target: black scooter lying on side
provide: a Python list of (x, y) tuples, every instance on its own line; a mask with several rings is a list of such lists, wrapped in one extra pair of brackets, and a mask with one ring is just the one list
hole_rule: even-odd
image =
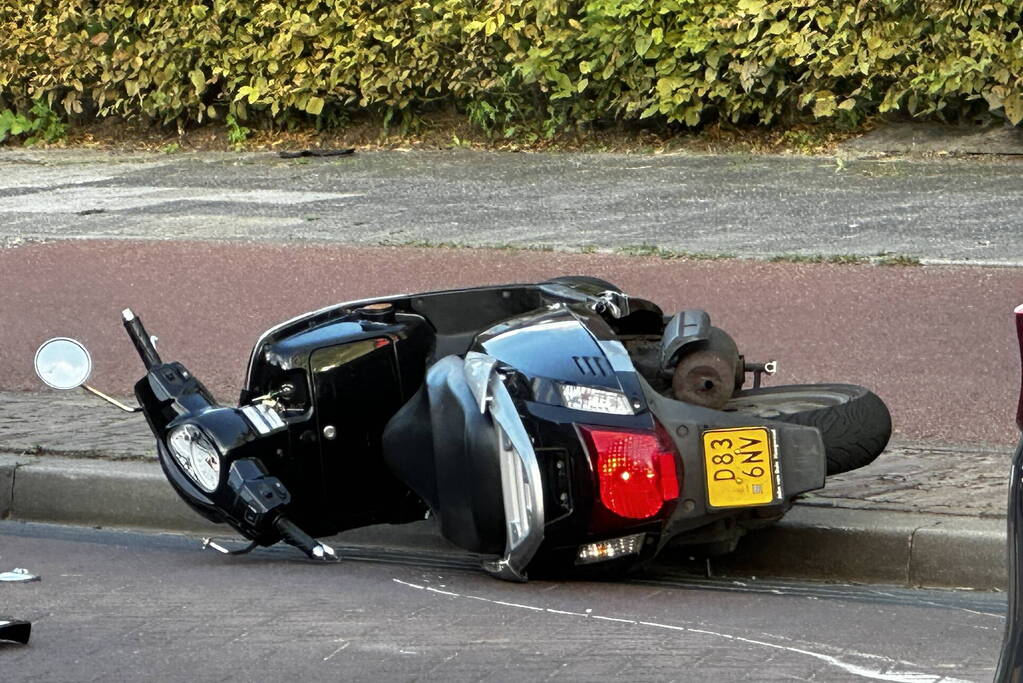
[[(333, 549), (315, 539), (369, 524), (411, 522), (435, 514), (444, 538), (481, 557), (482, 567), (500, 579), (524, 580), (529, 572), (620, 571), (650, 561), (668, 542), (711, 544), (726, 552), (745, 531), (779, 520), (799, 494), (822, 487), (826, 476), (869, 464), (886, 446), (892, 425), (881, 399), (862, 387), (840, 384), (760, 387), (762, 375), (774, 372), (774, 363), (747, 362), (730, 337), (698, 309), (665, 316), (659, 307), (599, 279), (577, 276), (530, 284), (485, 287), (385, 297), (335, 305), (282, 323), (260, 336), (253, 349), (238, 407), (221, 406), (182, 364), (162, 360), (138, 316), (124, 310), (124, 324), (147, 370), (134, 391), (156, 440), (160, 463), (171, 485), (193, 509), (210, 520), (227, 523), (257, 546), (286, 541), (314, 558), (332, 559)], [(46, 383), (61, 389), (84, 385), (90, 364), (86, 350), (71, 339), (44, 343), (36, 357), (37, 372)]]

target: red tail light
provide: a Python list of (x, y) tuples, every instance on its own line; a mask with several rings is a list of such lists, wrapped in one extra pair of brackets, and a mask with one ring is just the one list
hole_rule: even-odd
[(667, 436), (652, 432), (601, 428), (590, 426), (580, 426), (580, 430), (595, 462), (598, 475), (600, 500), (607, 509), (622, 517), (637, 519), (649, 518), (658, 512), (665, 501), (677, 499), (679, 492), (679, 483), (676, 468), (676, 457)]
[[(1023, 361), (1023, 305), (1019, 305), (1014, 312), (1017, 331), (1020, 345), (1021, 361)], [(1018, 427), (1023, 431), (1023, 380), (1021, 380), (1021, 387), (1016, 419)]]

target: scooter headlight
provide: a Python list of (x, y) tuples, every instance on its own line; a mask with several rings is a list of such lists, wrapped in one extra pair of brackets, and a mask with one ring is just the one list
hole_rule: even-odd
[(175, 460), (188, 477), (204, 491), (211, 493), (217, 489), (220, 482), (221, 460), (219, 452), (207, 435), (195, 425), (187, 424), (173, 428), (168, 435), (167, 442), (169, 449)]

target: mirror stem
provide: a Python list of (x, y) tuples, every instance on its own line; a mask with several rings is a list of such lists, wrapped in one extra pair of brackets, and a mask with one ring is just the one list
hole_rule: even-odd
[(142, 412), (142, 407), (131, 407), (86, 384), (82, 384), (82, 388), (91, 393), (113, 405), (125, 412), (131, 413)]

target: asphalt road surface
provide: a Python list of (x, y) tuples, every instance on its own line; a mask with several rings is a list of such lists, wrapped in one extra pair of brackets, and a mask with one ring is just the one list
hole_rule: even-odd
[(1019, 381), (1019, 358), (1011, 312), (1023, 299), (1023, 270), (1010, 268), (838, 266), (738, 261), (685, 261), (592, 254), (292, 245), (108, 240), (104, 241), (59, 241), (0, 250), (0, 389), (37, 390), (42, 387), (30, 369), (35, 349), (53, 335), (78, 337), (90, 347), (96, 368), (91, 383), (110, 394), (126, 395), (141, 373), (141, 365), (120, 323), (120, 309), (131, 306), (158, 337), (163, 358), (181, 360), (224, 401), (236, 400), (252, 344), (264, 329), (308, 310), (361, 297), (483, 284), (534, 281), (565, 274), (589, 274), (605, 278), (674, 312), (690, 306), (708, 309), (714, 322), (734, 335), (742, 351), (752, 360), (778, 359), (780, 372), (770, 383), (849, 382), (871, 387), (891, 406), (897, 436), (904, 439), (1004, 445), (1007, 457), (1018, 436), (1013, 420)]
[(427, 241), (483, 245), (547, 245), (611, 249), (652, 244), (672, 250), (759, 256), (774, 254), (906, 254), (932, 261), (1023, 263), (1023, 188), (1019, 158), (992, 162), (968, 161), (847, 160), (791, 157), (441, 152), (363, 152), (344, 158), (282, 160), (272, 154), (132, 155), (111, 156), (98, 151), (8, 151), (0, 152), (0, 244), (23, 240), (91, 237), (396, 244)]
[(332, 566), (309, 563), (289, 548), (262, 550), (235, 559), (199, 549), (196, 541), (169, 535), (149, 535), (1, 522), (0, 569), (23, 567), (42, 577), (37, 583), (0, 583), (0, 613), (34, 622), (29, 646), (0, 645), (0, 667), (5, 681), (222, 680), (477, 680), (880, 681), (912, 683), (990, 680), (1003, 633), (1004, 595), (720, 579), (711, 580), (653, 573), (639, 580), (615, 583), (561, 582), (503, 583), (472, 568), (463, 556), (439, 550), (415, 552), (339, 543), (348, 559)]

